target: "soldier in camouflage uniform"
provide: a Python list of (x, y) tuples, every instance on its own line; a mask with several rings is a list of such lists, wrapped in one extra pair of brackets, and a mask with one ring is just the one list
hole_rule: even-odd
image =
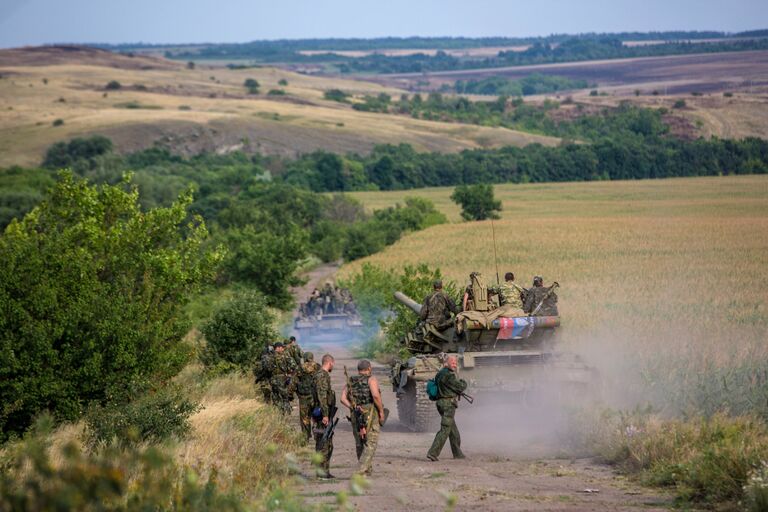
[(528, 292), (523, 309), (527, 313), (531, 315), (541, 302), (542, 306), (536, 314), (536, 316), (558, 316), (557, 303), (558, 299), (553, 289), (550, 293), (550, 288), (543, 287), (543, 279), (539, 276), (535, 276), (533, 282), (533, 286)]
[(450, 313), (458, 314), (458, 308), (454, 302), (443, 290), (442, 280), (436, 280), (433, 285), (434, 292), (425, 298), (420, 314), (420, 319), (433, 326), (439, 331), (444, 330), (452, 325)]
[(322, 473), (319, 478), (335, 478), (329, 471), (330, 461), (333, 451), (333, 445), (332, 438), (327, 440), (323, 446), (321, 442), (323, 435), (323, 431), (332, 419), (331, 417), (336, 406), (336, 395), (332, 388), (330, 373), (333, 369), (335, 362), (334, 358), (329, 354), (325, 354), (322, 359), (322, 366), (314, 375), (314, 394), (317, 400), (316, 406), (320, 409), (320, 416), (314, 418), (315, 422), (315, 450), (323, 456), (320, 466)]
[(523, 309), (523, 298), (526, 293), (525, 289), (514, 282), (515, 278), (513, 272), (507, 272), (504, 277), (506, 281), (500, 285), (499, 289), (501, 297), (501, 305), (509, 305), (518, 309)]
[(296, 340), (295, 336), (290, 336), (286, 344), (286, 352), (293, 358), (295, 363), (297, 367), (301, 366), (302, 362), (302, 351)]
[[(380, 429), (386, 419), (379, 386), (377, 379), (372, 376), (371, 362), (362, 359), (358, 364), (358, 375), (348, 378), (348, 383), (342, 390), (341, 402), (349, 409), (358, 460), (360, 461), (358, 472), (364, 475), (370, 475), (372, 471), (372, 462), (377, 446)], [(362, 420), (365, 424), (359, 425), (352, 406), (353, 401), (356, 407), (362, 411)]]
[(267, 345), (264, 349), (259, 361), (256, 364), (253, 369), (253, 373), (255, 378), (255, 384), (261, 393), (266, 404), (271, 404), (272, 402), (271, 380), (273, 368), (273, 359), (272, 346)]
[(315, 380), (315, 373), (320, 370), (320, 365), (314, 361), (313, 355), (310, 351), (303, 354), (304, 362), (299, 368), (296, 375), (296, 394), (298, 398), (299, 408), (299, 415), (301, 428), (308, 442), (312, 435), (312, 425), (311, 423), (312, 411), (315, 406), (314, 394)]
[(272, 401), (284, 414), (291, 414), (291, 403), (293, 396), (294, 385), (293, 381), (297, 368), (296, 364), (293, 358), (285, 352), (285, 346), (281, 341), (274, 344), (275, 351), (272, 376), (270, 382), (272, 390)]
[(457, 356), (448, 356), (443, 368), (438, 372), (435, 378), (438, 389), (437, 409), (441, 417), (441, 427), (435, 437), (432, 445), (427, 454), (428, 460), (437, 461), (446, 441), (449, 440), (452, 453), (455, 459), (461, 459), (466, 458), (461, 450), (461, 437), (455, 422), (455, 414), (460, 394), (466, 390), (468, 384), (462, 379), (458, 379), (456, 375), (457, 363)]

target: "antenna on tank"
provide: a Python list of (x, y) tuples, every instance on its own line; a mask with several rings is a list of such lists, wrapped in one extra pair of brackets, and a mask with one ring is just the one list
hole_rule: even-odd
[(497, 249), (495, 235), (495, 231), (494, 227), (493, 218), (491, 217), (491, 221), (492, 235), (494, 251), (494, 259), (496, 270), (496, 275), (497, 285), (501, 284), (500, 283), (498, 265), (497, 253)]

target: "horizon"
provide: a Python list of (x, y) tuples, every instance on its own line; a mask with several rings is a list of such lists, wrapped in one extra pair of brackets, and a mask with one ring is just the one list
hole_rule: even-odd
[(385, 8), (373, 3), (365, 5), (349, 0), (332, 0), (321, 5), (309, 0), (291, 0), (280, 5), (244, 0), (213, 2), (206, 0), (170, 0), (160, 3), (149, 0), (135, 0), (131, 5), (96, 2), (92, 0), (72, 0), (65, 5), (54, 0), (6, 0), (0, 7), (0, 48), (62, 44), (109, 45), (157, 45), (234, 44), (259, 41), (284, 41), (330, 39), (430, 38), (445, 37), (476, 39), (494, 37), (517, 38), (539, 38), (553, 35), (608, 34), (627, 32), (647, 33), (677, 31), (713, 31), (731, 34), (768, 27), (768, 4), (754, 0), (733, 0), (724, 11), (720, 0), (682, 0), (672, 3), (665, 0), (647, 0), (641, 11), (630, 0), (617, 0), (606, 6), (598, 0), (543, 0), (536, 5), (522, 1), (482, 0), (470, 9), (459, 0), (422, 0), (416, 3), (405, 0), (390, 0)]

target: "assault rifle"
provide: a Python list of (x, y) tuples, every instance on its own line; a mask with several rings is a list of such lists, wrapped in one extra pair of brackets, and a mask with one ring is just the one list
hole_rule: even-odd
[(336, 426), (340, 419), (335, 417), (337, 413), (337, 408), (334, 404), (330, 411), (329, 422), (323, 431), (323, 434), (319, 442), (318, 447), (322, 450), (326, 445), (333, 437), (335, 430)]
[(347, 398), (351, 406), (351, 412), (354, 416), (354, 420), (348, 416), (348, 420), (357, 426), (359, 438), (364, 446), (367, 442), (367, 423), (364, 411), (356, 403), (352, 391), (351, 379), (350, 378), (346, 366), (344, 366), (344, 373), (346, 381)]
[(534, 310), (532, 312), (529, 316), (535, 316), (542, 307), (544, 303), (551, 295), (558, 286), (559, 288), (559, 282), (554, 282), (548, 289), (545, 295)]

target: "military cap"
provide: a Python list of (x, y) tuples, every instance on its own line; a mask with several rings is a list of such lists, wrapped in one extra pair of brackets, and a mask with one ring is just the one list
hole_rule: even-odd
[(433, 284), (434, 289), (438, 289), (443, 287), (443, 285), (442, 280), (438, 280), (440, 279), (436, 280), (435, 280)]
[(304, 352), (303, 357), (304, 361), (307, 362), (314, 361), (314, 356), (312, 352)]
[(540, 276), (534, 276), (533, 280), (533, 284), (536, 285), (538, 282), (538, 284), (542, 284), (543, 282), (543, 278)]

